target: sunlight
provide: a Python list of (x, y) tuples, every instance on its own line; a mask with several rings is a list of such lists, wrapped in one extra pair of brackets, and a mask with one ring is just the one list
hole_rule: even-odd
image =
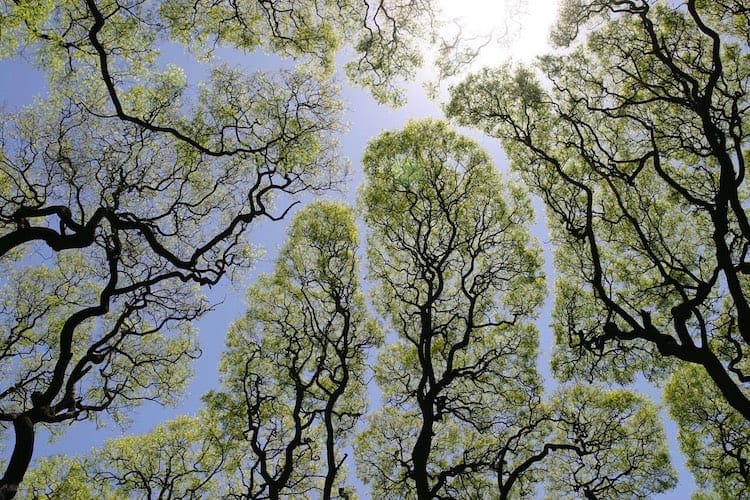
[(441, 7), (448, 22), (446, 26), (447, 33), (456, 26), (450, 21), (454, 21), (463, 25), (463, 35), (475, 39), (474, 43), (488, 42), (477, 62), (486, 64), (496, 62), (500, 59), (511, 58), (517, 61), (528, 61), (548, 50), (549, 46), (547, 41), (548, 33), (557, 13), (559, 0), (441, 0)]

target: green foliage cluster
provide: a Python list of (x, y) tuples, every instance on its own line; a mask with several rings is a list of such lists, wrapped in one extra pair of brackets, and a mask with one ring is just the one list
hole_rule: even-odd
[(60, 456), (45, 459), (27, 474), (21, 494), (29, 498), (47, 498), (84, 500), (105, 499), (117, 500), (136, 497), (193, 498), (215, 495), (220, 491), (216, 473), (225, 465), (227, 443), (223, 440), (218, 428), (207, 413), (202, 412), (193, 417), (180, 417), (158, 426), (146, 436), (126, 436), (109, 440), (102, 448), (83, 458)]
[[(63, 498), (197, 497), (276, 498), (283, 496), (355, 497), (346, 463), (353, 448), (358, 475), (377, 496), (406, 498), (529, 497), (540, 487), (556, 498), (645, 497), (670, 489), (675, 481), (657, 408), (647, 398), (600, 383), (630, 384), (641, 374), (660, 385), (690, 467), (702, 488), (696, 498), (741, 498), (749, 494), (750, 230), (746, 168), (750, 10), (739, 0), (650, 1), (564, 0), (551, 40), (561, 49), (528, 67), (509, 64), (471, 74), (452, 89), (446, 114), (501, 140), (516, 173), (546, 204), (555, 253), (554, 372), (563, 384), (547, 397), (537, 370), (538, 333), (533, 323), (546, 294), (539, 246), (528, 231), (534, 217), (525, 187), (498, 173), (479, 146), (438, 120), (416, 121), (372, 140), (363, 159), (366, 180), (359, 197), (359, 212), (367, 228), (368, 274), (381, 327), (368, 314), (360, 282), (357, 227), (350, 207), (331, 202), (314, 201), (296, 215), (274, 270), (248, 289), (248, 312), (231, 327), (220, 369), (222, 389), (205, 394), (202, 412), (164, 424), (145, 436), (116, 438), (84, 458), (52, 457), (30, 470), (36, 426), (93, 418), (103, 412), (124, 420), (128, 408), (147, 400), (175, 403), (190, 377), (190, 360), (200, 354), (192, 322), (211, 308), (198, 289), (217, 284), (228, 273), (252, 266), (256, 252), (246, 235), (258, 220), (284, 218), (302, 191), (320, 192), (340, 184), (346, 169), (336, 150), (342, 107), (332, 75), (339, 48), (354, 49), (345, 73), (383, 103), (401, 103), (399, 84), (422, 64), (420, 41), (433, 37), (436, 19), (432, 0), (342, 2), (331, 0), (0, 2), (0, 58), (26, 57), (45, 72), (49, 93), (33, 107), (0, 115), (0, 423), (14, 430), (15, 444), (0, 483), (0, 500), (16, 496)], [(214, 60), (218, 48), (269, 52), (295, 60), (295, 69), (249, 74)], [(182, 68), (162, 62), (160, 47), (178, 44), (212, 67), (207, 81), (193, 87)], [(367, 413), (368, 369), (382, 394), (383, 406)], [(454, 73), (456, 60), (448, 59), (439, 70)]]
[(747, 46), (750, 18), (744, 2), (691, 0), (681, 3), (654, 1), (613, 2), (572, 0), (563, 2), (552, 40), (566, 50), (540, 58), (533, 67), (507, 66), (483, 69), (454, 87), (446, 111), (462, 124), (472, 125), (501, 140), (514, 168), (545, 202), (556, 252), (554, 371), (563, 379), (601, 379), (629, 384), (639, 373), (659, 384), (669, 381), (664, 394), (673, 417), (680, 426), (680, 442), (696, 478), (720, 497), (734, 498), (746, 495), (750, 473), (746, 466), (750, 399), (747, 356), (750, 332), (748, 188), (746, 183), (747, 111), (750, 101), (747, 89), (750, 56)]
[[(556, 497), (648, 496), (669, 489), (676, 480), (667, 455), (663, 429), (653, 402), (626, 390), (608, 390), (598, 385), (568, 384), (545, 400), (536, 364), (539, 337), (532, 322), (545, 294), (539, 249), (527, 229), (533, 214), (524, 188), (502, 179), (478, 144), (452, 131), (444, 121), (411, 121), (404, 130), (384, 133), (371, 142), (363, 159), (367, 178), (360, 194), (360, 211), (368, 229), (368, 263), (375, 307), (388, 325), (389, 342), (382, 347), (382, 333), (366, 311), (359, 285), (356, 226), (349, 207), (329, 202), (313, 202), (295, 216), (273, 273), (261, 276), (248, 291), (248, 312), (230, 328), (221, 367), (222, 389), (205, 395), (206, 410), (193, 421), (209, 427), (203, 436), (165, 435), (161, 428), (145, 436), (115, 440), (86, 459), (53, 458), (32, 474), (53, 474), (51, 490), (61, 489), (82, 473), (96, 495), (190, 496), (199, 491), (229, 498), (271, 498), (309, 496), (353, 498), (356, 492), (346, 471), (344, 450), (353, 445), (357, 474), (375, 496), (406, 498), (533, 496), (539, 484)], [(381, 393), (382, 407), (366, 412), (367, 366), (374, 347), (381, 347), (372, 368)], [(168, 459), (172, 454), (183, 458), (179, 468)], [(136, 455), (147, 465), (140, 466), (130, 458)]]
[(525, 189), (501, 177), (478, 144), (453, 132), (443, 121), (412, 121), (401, 131), (384, 133), (369, 144), (363, 162), (367, 180), (361, 192), (362, 215), (368, 227), (369, 276), (378, 287), (372, 296), (376, 308), (397, 334), (379, 354), (374, 374), (383, 395), (383, 407), (368, 418), (369, 426), (358, 438), (357, 450), (359, 478), (372, 485), (374, 495), (427, 498), (444, 497), (513, 497), (533, 494), (536, 485), (545, 481), (555, 495), (621, 495), (641, 497), (670, 488), (674, 480), (655, 408), (649, 402), (626, 391), (608, 392), (598, 387), (571, 386), (563, 388), (548, 402), (544, 401), (541, 379), (536, 370), (538, 335), (532, 321), (546, 294), (539, 248), (528, 231), (533, 215)]
[(711, 381), (702, 373), (700, 367), (685, 364), (676, 370), (665, 387), (665, 397), (671, 416), (677, 424), (679, 429), (678, 437), (681, 449), (688, 459), (688, 467), (693, 471), (696, 482), (705, 489), (696, 493), (696, 498), (742, 498), (750, 493), (748, 458), (750, 454), (750, 423), (730, 407)]
[[(4, 439), (16, 441), (0, 482), (0, 498), (12, 498), (32, 458), (36, 426), (98, 417), (103, 411), (122, 421), (130, 407), (148, 401), (176, 403), (191, 374), (190, 359), (200, 355), (192, 322), (212, 308), (198, 288), (218, 284), (225, 275), (251, 267), (257, 253), (246, 233), (258, 220), (282, 218), (303, 191), (323, 191), (341, 183), (347, 168), (337, 149), (343, 107), (333, 75), (333, 60), (343, 46), (353, 46), (355, 53), (347, 74), (385, 103), (397, 103), (401, 98), (398, 84), (421, 63), (418, 43), (433, 24), (434, 11), (431, 0), (368, 3), (318, 0), (215, 2), (89, 0), (54, 2), (0, 2), (0, 59), (24, 58), (45, 73), (48, 92), (27, 109), (3, 111), (0, 116), (0, 270), (4, 285), (0, 294), (0, 418)], [(218, 61), (218, 49), (243, 52), (263, 51), (294, 59), (295, 69), (249, 73)], [(164, 48), (184, 48), (210, 68), (205, 82), (191, 82), (184, 70), (164, 60)]]

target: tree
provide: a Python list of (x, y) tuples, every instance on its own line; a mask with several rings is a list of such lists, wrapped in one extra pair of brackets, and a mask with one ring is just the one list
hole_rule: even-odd
[(700, 367), (686, 364), (676, 369), (665, 387), (665, 398), (669, 406), (670, 414), (679, 427), (678, 438), (680, 447), (687, 457), (687, 466), (693, 473), (698, 484), (704, 487), (710, 487), (719, 498), (741, 498), (750, 494), (750, 424), (735, 410), (729, 406), (715, 386)]
[(380, 342), (380, 334), (374, 322), (367, 316), (359, 283), (356, 255), (358, 236), (353, 217), (346, 206), (329, 202), (313, 202), (295, 216), (290, 228), (288, 241), (282, 250), (273, 275), (262, 275), (248, 293), (249, 312), (230, 329), (222, 367), (224, 390), (206, 395), (206, 401), (221, 422), (222, 430), (233, 444), (236, 471), (229, 467), (227, 477), (239, 477), (239, 483), (227, 495), (239, 498), (277, 498), (281, 495), (305, 495), (314, 490), (326, 499), (346, 485), (343, 448), (365, 409), (365, 371), (367, 350)]
[[(349, 209), (337, 203), (313, 202), (293, 218), (288, 239), (272, 275), (263, 275), (248, 291), (249, 311), (232, 326), (227, 338), (228, 349), (222, 360), (223, 390), (205, 394), (206, 407), (195, 417), (179, 417), (142, 436), (128, 436), (107, 442), (103, 448), (82, 459), (59, 457), (44, 460), (30, 473), (32, 477), (47, 476), (45, 493), (53, 496), (86, 484), (77, 494), (103, 497), (192, 498), (209, 494), (232, 498), (278, 498), (283, 495), (302, 495), (318, 490), (323, 498), (331, 498), (334, 491), (346, 491), (345, 455), (342, 450), (365, 407), (364, 380), (366, 350), (379, 342), (380, 332), (365, 312), (355, 255), (359, 236)], [(40, 494), (35, 484), (27, 488)]]
[[(396, 83), (420, 62), (416, 45), (433, 18), (429, 0), (378, 4), (304, 0), (291, 2), (283, 8), (267, 2), (87, 2), (4, 2), (0, 8), (0, 57), (28, 57), (47, 74), (48, 95), (29, 110), (3, 114), (0, 132), (0, 264), (5, 278), (0, 316), (4, 329), (0, 342), (0, 423), (14, 425), (15, 445), (0, 484), (0, 498), (12, 498), (31, 460), (36, 426), (89, 418), (103, 410), (115, 414), (144, 400), (171, 402), (190, 376), (188, 359), (200, 354), (190, 322), (211, 308), (195, 289), (218, 283), (230, 270), (250, 266), (254, 254), (245, 234), (256, 220), (282, 218), (301, 191), (325, 189), (339, 182), (343, 168), (334, 146), (340, 108), (335, 85), (328, 81), (336, 48), (346, 43), (355, 43), (358, 57), (348, 73), (384, 101), (397, 102)], [(209, 59), (214, 47), (224, 44), (245, 51), (264, 49), (305, 62), (298, 70), (248, 75), (225, 65), (213, 65), (209, 83), (192, 89), (183, 70), (160, 61), (160, 46), (181, 42), (201, 58)]]
[[(558, 495), (592, 498), (609, 495), (641, 497), (668, 489), (674, 481), (656, 408), (648, 401), (625, 390), (609, 391), (597, 386), (564, 386), (547, 402), (542, 401), (541, 381), (535, 369), (537, 334), (520, 312), (536, 305), (502, 298), (509, 290), (524, 291), (523, 298), (542, 293), (538, 255), (523, 224), (531, 212), (521, 189), (504, 183), (517, 199), (491, 187), (500, 179), (485, 154), (471, 141), (452, 132), (441, 121), (412, 122), (404, 132), (383, 134), (367, 151), (368, 183), (362, 193), (370, 229), (371, 275), (378, 279), (377, 304), (399, 328), (397, 339), (381, 352), (375, 370), (386, 404), (368, 418), (368, 428), (356, 438), (357, 469), (377, 494), (428, 497), (532, 495), (537, 483), (546, 482)], [(197, 417), (166, 424), (147, 436), (119, 438), (85, 459), (55, 458), (43, 461), (30, 475), (48, 477), (45, 494), (74, 491), (81, 497), (158, 496), (189, 497), (208, 493), (233, 498), (274, 498), (319, 492), (322, 497), (350, 496), (342, 451), (364, 409), (366, 349), (380, 343), (380, 332), (365, 313), (356, 264), (357, 229), (347, 207), (329, 202), (313, 202), (295, 217), (273, 274), (262, 276), (248, 292), (249, 312), (231, 327), (222, 367), (224, 389), (204, 396), (208, 407)], [(429, 491), (421, 492), (414, 472), (422, 461)], [(432, 344), (423, 362), (411, 337)], [(420, 402), (432, 397), (429, 419), (424, 417)], [(420, 395), (420, 386), (440, 388), (432, 394)], [(504, 308), (519, 315), (503, 321)], [(422, 375), (432, 366), (435, 382)], [(390, 223), (386, 203), (396, 210)], [(430, 298), (428, 308), (418, 302)], [(430, 286), (431, 275), (440, 285)]]
[[(555, 326), (558, 347), (554, 362), (557, 373), (566, 378), (585, 376), (628, 382), (640, 371), (657, 380), (684, 361), (701, 367), (730, 407), (750, 421), (750, 401), (747, 352), (750, 341), (749, 265), (750, 225), (747, 218), (748, 192), (745, 176), (747, 137), (749, 12), (742, 2), (689, 0), (676, 6), (663, 2), (629, 1), (565, 1), (552, 41), (570, 48), (569, 52), (542, 57), (534, 69), (506, 67), (482, 70), (454, 88), (447, 111), (462, 124), (471, 124), (502, 140), (513, 164), (546, 203), (558, 251)], [(574, 42), (583, 30), (588, 33), (584, 44)]]
[(543, 403), (541, 381), (536, 371), (537, 333), (530, 321), (545, 295), (540, 254), (527, 229), (533, 214), (523, 188), (500, 178), (487, 155), (474, 142), (453, 132), (443, 121), (411, 121), (403, 131), (385, 133), (370, 143), (363, 161), (367, 180), (361, 195), (362, 214), (370, 230), (368, 240), (369, 275), (379, 285), (373, 296), (378, 310), (398, 334), (382, 351), (374, 368), (385, 406), (368, 419), (368, 427), (357, 439), (358, 471), (362, 480), (373, 485), (374, 495), (431, 498), (531, 495), (535, 484), (548, 479), (559, 494), (585, 493), (588, 497), (610, 494), (642, 496), (672, 487), (674, 474), (669, 465), (661, 426), (652, 404), (625, 391), (608, 393), (598, 388), (574, 387), (560, 392), (551, 403)]
[(216, 423), (204, 411), (193, 417), (182, 416), (158, 426), (152, 431), (144, 435), (123, 437), (108, 440), (101, 449), (94, 450), (90, 456), (82, 458), (59, 456), (42, 459), (39, 466), (30, 470), (27, 484), (20, 490), (25, 497), (93, 499), (98, 498), (154, 498), (177, 499), (196, 498), (208, 495), (216, 495), (220, 490), (219, 474), (225, 464), (229, 444), (218, 431)]
[(663, 427), (657, 408), (646, 398), (624, 389), (606, 390), (596, 385), (578, 384), (557, 391), (552, 398), (550, 419), (555, 425), (551, 435), (538, 453), (530, 457), (527, 461), (545, 459), (543, 476), (547, 481), (547, 490), (559, 498), (648, 498), (671, 489), (676, 483), (676, 474), (669, 462)]
[(209, 494), (216, 495), (220, 490), (219, 474), (225, 462), (228, 444), (218, 432), (215, 424), (203, 410), (194, 417), (182, 416), (158, 426), (151, 432), (138, 436), (127, 436), (108, 440), (101, 449), (93, 450), (90, 456), (82, 457), (70, 457), (62, 455), (42, 459), (37, 466), (29, 471), (26, 482), (21, 487), (21, 496), (32, 498), (73, 498), (77, 499), (114, 498), (196, 498)]
[[(517, 395), (536, 394), (541, 389), (534, 367), (536, 333), (527, 321), (541, 301), (544, 293), (538, 248), (529, 247), (530, 239), (525, 227), (533, 215), (522, 195), (507, 197), (496, 187), (502, 185), (487, 155), (473, 142), (450, 131), (443, 122), (412, 122), (401, 132), (386, 132), (369, 144), (362, 163), (368, 180), (362, 192), (363, 217), (369, 228), (368, 251), (371, 278), (380, 286), (374, 298), (379, 312), (390, 321), (400, 336), (386, 347), (379, 359), (376, 372), (388, 409), (372, 422), (370, 434), (378, 434), (385, 429), (395, 430), (394, 443), (405, 440), (401, 460), (406, 479), (420, 498), (432, 498), (468, 471), (454, 470), (449, 458), (457, 453), (448, 440), (450, 433), (465, 433), (462, 423), (491, 426), (495, 408), (520, 406), (512, 400)], [(399, 418), (398, 424), (382, 425), (380, 419)], [(379, 446), (390, 446), (378, 439)], [(361, 475), (366, 482), (370, 474)]]

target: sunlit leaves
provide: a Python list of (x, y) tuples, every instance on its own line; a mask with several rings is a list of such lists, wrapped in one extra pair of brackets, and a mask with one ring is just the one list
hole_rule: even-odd
[(215, 495), (222, 491), (219, 473), (227, 460), (226, 451), (228, 444), (220, 434), (211, 415), (203, 411), (192, 417), (181, 416), (158, 426), (147, 434), (126, 436), (109, 440), (99, 449), (93, 449), (91, 455), (83, 458), (58, 456), (43, 459), (28, 475), (24, 489), (21, 493), (38, 498), (105, 499), (121, 499), (137, 497), (150, 498), (194, 498), (206, 495)]
[(231, 327), (227, 340), (227, 350), (221, 365), (225, 390), (207, 395), (206, 401), (222, 420), (222, 425), (235, 443), (236, 468), (227, 470), (229, 477), (234, 477), (234, 493), (251, 495), (308, 494), (314, 490), (329, 493), (345, 485), (342, 448), (346, 444), (366, 405), (364, 374), (367, 349), (380, 343), (381, 334), (373, 321), (367, 317), (359, 284), (357, 259), (358, 233), (348, 207), (330, 202), (314, 202), (296, 215), (289, 229), (289, 240), (282, 249), (274, 273), (261, 276), (256, 284), (248, 290), (248, 313)]
[[(516, 412), (539, 393), (539, 379), (535, 372), (536, 332), (526, 322), (543, 296), (539, 254), (526, 231), (531, 212), (522, 190), (502, 181), (487, 156), (474, 142), (451, 131), (443, 121), (412, 121), (401, 131), (384, 133), (369, 144), (363, 162), (368, 180), (361, 193), (363, 216), (371, 231), (368, 242), (370, 275), (380, 287), (374, 295), (375, 303), (399, 338), (385, 347), (376, 366), (376, 378), (382, 389), (386, 407), (369, 420), (370, 427), (359, 439), (358, 456), (365, 461), (363, 478), (380, 492), (393, 491), (435, 495), (484, 491), (492, 484), (492, 460), (487, 454), (519, 420)], [(392, 432), (406, 428), (410, 431), (395, 439)]]
[(86, 460), (61, 455), (47, 458), (42, 461), (27, 474), (25, 483), (20, 492), (22, 496), (30, 498), (69, 498), (73, 500), (94, 500), (98, 498), (116, 499), (115, 495), (107, 494), (96, 484), (92, 484), (92, 479), (87, 467), (91, 464)]
[(549, 491), (553, 491), (562, 498), (565, 494), (577, 499), (583, 491), (585, 495), (646, 498), (653, 493), (667, 490), (676, 484), (676, 474), (670, 464), (664, 436), (664, 429), (656, 407), (645, 398), (624, 390), (614, 390), (608, 391), (596, 386), (577, 385), (560, 391), (553, 398), (553, 418), (556, 422), (555, 440), (560, 443), (572, 443), (576, 449), (563, 449), (553, 452), (549, 464), (544, 464), (550, 475)]
[(688, 456), (687, 466), (693, 472), (699, 485), (717, 494), (722, 498), (742, 497), (750, 491), (748, 461), (750, 457), (750, 426), (746, 420), (727, 404), (711, 382), (699, 368), (694, 366), (681, 366), (671, 377), (665, 389), (665, 395), (671, 416), (679, 426), (678, 438), (682, 451)]
[(609, 2), (572, 0), (564, 2), (554, 40), (571, 49), (539, 59), (535, 69), (507, 67), (479, 72), (454, 89), (448, 111), (463, 124), (472, 124), (503, 141), (513, 165), (545, 200), (557, 249), (558, 276), (554, 326), (559, 344), (552, 364), (562, 378), (588, 377), (630, 382), (639, 371), (658, 380), (675, 368), (674, 357), (702, 366), (726, 402), (745, 418), (750, 418), (750, 401), (747, 396), (747, 344), (750, 337), (746, 271), (750, 226), (747, 221), (748, 192), (745, 177), (748, 54), (746, 41), (747, 12), (735, 2)]
[[(412, 122), (402, 132), (387, 132), (370, 144), (363, 161), (368, 178), (362, 197), (365, 221), (374, 229), (369, 254), (373, 276), (384, 283), (384, 293), (381, 297), (383, 312), (392, 317), (400, 310), (407, 314), (407, 308), (435, 298), (441, 303), (436, 310), (447, 312), (463, 301), (476, 300), (475, 317), (471, 320), (481, 324), (498, 321), (503, 307), (511, 317), (531, 311), (541, 298), (540, 278), (528, 271), (538, 264), (538, 250), (534, 248), (523, 227), (531, 218), (530, 208), (518, 190), (506, 199), (498, 197), (498, 190), (514, 189), (494, 172), (488, 157), (473, 142), (450, 131), (441, 122)], [(441, 293), (445, 294), (433, 298), (430, 293)], [(393, 301), (393, 309), (384, 301)]]

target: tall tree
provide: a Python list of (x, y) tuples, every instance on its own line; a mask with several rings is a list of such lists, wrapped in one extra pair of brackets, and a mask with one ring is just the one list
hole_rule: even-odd
[(555, 38), (563, 43), (580, 28), (580, 24), (614, 12), (619, 15), (589, 35), (587, 45), (578, 45), (570, 55), (544, 57), (538, 66), (552, 87), (547, 93), (529, 70), (488, 70), (473, 76), (455, 89), (449, 111), (463, 123), (472, 123), (505, 140), (516, 166), (545, 198), (556, 227), (561, 278), (557, 311), (560, 339), (578, 349), (558, 354), (561, 371), (581, 369), (629, 378), (636, 367), (643, 368), (660, 356), (671, 356), (702, 365), (730, 404), (750, 419), (750, 402), (744, 392), (748, 335), (747, 274), (748, 223), (743, 206), (747, 200), (744, 177), (746, 136), (743, 127), (747, 98), (744, 85), (748, 72), (747, 54), (741, 43), (750, 19), (731, 2), (690, 2), (678, 10), (662, 3), (626, 2), (608, 6), (594, 2), (567, 3)]
[(359, 283), (356, 255), (358, 233), (348, 207), (329, 202), (314, 202), (295, 216), (274, 273), (262, 276), (248, 292), (249, 312), (229, 331), (222, 367), (224, 390), (207, 395), (206, 400), (222, 423), (222, 428), (234, 443), (236, 466), (226, 474), (239, 479), (228, 495), (240, 498), (278, 498), (282, 495), (305, 495), (314, 490), (327, 499), (346, 486), (344, 447), (366, 406), (364, 373), (368, 348), (380, 343), (380, 332), (366, 313)]
[[(0, 130), (0, 265), (4, 277), (0, 313), (3, 331), (0, 337), (0, 422), (14, 427), (15, 445), (0, 484), (0, 498), (12, 498), (32, 458), (36, 425), (89, 418), (100, 411), (117, 412), (143, 400), (170, 401), (187, 382), (190, 358), (199, 354), (190, 322), (211, 307), (195, 292), (198, 286), (216, 284), (231, 269), (251, 265), (254, 255), (245, 234), (255, 220), (281, 218), (300, 191), (325, 189), (340, 180), (343, 168), (335, 149), (335, 134), (341, 130), (336, 85), (327, 80), (337, 48), (346, 43), (355, 45), (358, 57), (348, 73), (386, 102), (397, 102), (396, 83), (420, 63), (417, 44), (431, 24), (430, 0), (380, 3), (301, 0), (280, 5), (275, 2), (157, 2), (88, 0), (84, 2), (3, 2), (0, 6), (0, 57), (26, 57), (46, 73), (49, 94), (28, 110), (3, 114)], [(190, 88), (184, 71), (161, 60), (160, 46), (182, 43), (201, 58), (210, 59), (214, 46), (223, 45), (246, 51), (261, 49), (296, 58), (302, 63), (296, 71), (247, 74), (224, 65), (213, 64), (207, 84)]]
[(384, 133), (369, 144), (363, 163), (367, 178), (361, 197), (364, 219), (369, 227), (368, 248), (370, 275), (379, 286), (374, 296), (376, 306), (398, 335), (380, 352), (375, 375), (383, 393), (384, 407), (369, 419), (369, 426), (358, 438), (358, 470), (362, 479), (372, 485), (376, 495), (391, 493), (402, 497), (435, 498), (528, 495), (541, 480), (550, 479), (562, 492), (582, 492), (591, 497), (604, 493), (640, 496), (669, 488), (675, 479), (667, 458), (662, 429), (652, 405), (624, 391), (609, 394), (599, 389), (572, 388), (561, 392), (551, 403), (543, 403), (541, 381), (536, 371), (537, 333), (531, 321), (544, 296), (540, 252), (527, 230), (533, 214), (524, 190), (499, 176), (487, 155), (474, 142), (451, 131), (443, 121), (413, 121), (402, 131)]
[[(0, 421), (13, 422), (17, 444), (1, 484), (10, 495), (22, 477), (32, 453), (34, 425), (86, 418), (100, 411), (117, 412), (142, 400), (174, 401), (191, 373), (186, 359), (199, 354), (191, 321), (210, 308), (193, 285), (214, 285), (231, 268), (252, 263), (252, 251), (243, 234), (254, 220), (278, 216), (266, 208), (274, 195), (327, 186), (337, 161), (326, 152), (338, 108), (328, 92), (300, 74), (260, 81), (258, 92), (267, 94), (263, 103), (246, 108), (244, 119), (265, 124), (264, 151), (212, 158), (167, 135), (90, 113), (85, 106), (68, 100), (61, 113), (39, 109), (25, 112), (4, 129), (3, 182), (7, 195), (3, 201), (2, 266), (8, 281), (2, 292), (4, 330), (0, 363), (3, 374)], [(242, 88), (242, 82), (232, 77), (232, 91)]]
[[(552, 41), (571, 48), (561, 54), (542, 57), (534, 69), (508, 67), (483, 70), (454, 88), (447, 111), (461, 123), (473, 125), (502, 140), (514, 166), (545, 200), (557, 250), (555, 325), (558, 346), (553, 363), (562, 377), (603, 377), (623, 382), (632, 380), (639, 371), (656, 378), (677, 366), (675, 359), (699, 366), (732, 409), (721, 418), (734, 422), (733, 411), (750, 421), (750, 378), (748, 372), (750, 332), (748, 188), (745, 173), (747, 134), (750, 14), (743, 2), (690, 0), (680, 3), (636, 1), (618, 2), (564, 1)], [(669, 400), (675, 403), (683, 399), (674, 393)], [(672, 410), (684, 414), (683, 404)]]
[(182, 416), (158, 426), (150, 433), (112, 439), (86, 457), (55, 456), (42, 459), (38, 466), (30, 470), (27, 479), (20, 491), (25, 498), (84, 499), (110, 498), (187, 499), (215, 496), (222, 491), (221, 473), (228, 457), (229, 442), (219, 432), (217, 422), (204, 410), (192, 417)]
[(366, 350), (380, 342), (380, 333), (375, 323), (367, 317), (359, 284), (356, 252), (359, 235), (348, 207), (330, 202), (313, 202), (295, 216), (273, 275), (263, 275), (248, 291), (249, 311), (231, 327), (227, 341), (228, 349), (222, 360), (223, 390), (204, 395), (207, 406), (196, 416), (175, 419), (142, 436), (129, 436), (108, 441), (103, 448), (82, 459), (55, 457), (43, 460), (30, 473), (32, 481), (46, 475), (46, 486), (27, 485), (27, 492), (54, 496), (80, 488), (80, 494), (95, 497), (138, 495), (150, 498), (192, 498), (218, 494), (226, 498), (277, 498), (290, 495), (304, 495), (316, 490), (324, 499), (348, 490), (344, 448), (365, 407), (364, 380)]
[[(485, 425), (492, 425), (492, 408), (520, 406), (511, 402), (514, 396), (539, 393), (540, 383), (534, 367), (536, 333), (528, 321), (543, 298), (544, 288), (538, 248), (533, 248), (526, 227), (533, 216), (529, 205), (517, 189), (513, 196), (513, 187), (502, 185), (488, 156), (473, 141), (455, 134), (442, 122), (414, 121), (401, 131), (384, 133), (369, 144), (362, 163), (368, 180), (361, 194), (365, 221), (371, 230), (368, 240), (370, 275), (380, 287), (374, 296), (378, 311), (389, 320), (399, 334), (398, 341), (389, 343), (377, 364), (377, 376), (390, 410), (381, 414), (383, 419), (400, 415), (404, 425), (396, 425), (394, 429), (410, 429), (403, 437), (410, 443), (405, 451), (407, 476), (420, 499), (434, 497), (463, 471), (452, 471), (450, 458), (456, 450), (439, 430), (458, 432), (466, 419), (469, 426), (487, 418)], [(385, 427), (376, 420), (371, 423), (376, 434)]]
[(701, 368), (695, 365), (683, 365), (674, 372), (665, 388), (665, 396), (671, 416), (679, 426), (678, 439), (681, 449), (687, 457), (687, 466), (693, 473), (697, 483), (706, 490), (697, 494), (698, 499), (704, 492), (709, 499), (712, 493), (721, 498), (742, 498), (750, 495), (750, 423), (730, 407), (712, 382)]
[[(400, 338), (381, 351), (375, 370), (386, 403), (369, 418), (369, 427), (357, 438), (357, 470), (377, 495), (435, 497), (531, 495), (539, 482), (546, 482), (559, 495), (595, 497), (610, 495), (641, 497), (668, 489), (674, 482), (656, 409), (646, 400), (624, 390), (607, 391), (599, 387), (573, 386), (561, 388), (548, 403), (542, 400), (541, 381), (535, 369), (537, 334), (523, 315), (503, 321), (504, 309), (519, 311), (536, 306), (523, 301), (543, 292), (538, 255), (523, 224), (531, 214), (523, 190), (508, 184), (514, 198), (492, 187), (500, 179), (486, 156), (472, 141), (456, 135), (442, 122), (412, 122), (404, 132), (384, 134), (368, 150), (368, 183), (362, 194), (372, 231), (370, 241), (371, 273), (380, 283), (376, 301), (395, 325)], [(235, 498), (274, 498), (319, 492), (322, 497), (349, 496), (342, 450), (364, 408), (365, 349), (380, 342), (380, 332), (364, 313), (355, 257), (357, 231), (348, 209), (335, 203), (315, 202), (296, 216), (273, 275), (262, 276), (248, 292), (249, 312), (231, 329), (222, 366), (224, 391), (207, 394), (208, 411), (184, 423), (199, 432), (184, 436), (177, 421), (140, 438), (121, 438), (83, 461), (60, 458), (43, 461), (31, 477), (48, 476), (46, 492), (66, 492), (83, 485), (81, 495), (190, 496), (209, 493)], [(419, 490), (417, 467), (424, 467), (428, 491)], [(510, 289), (523, 290), (518, 301), (501, 299)], [(431, 343), (430, 349), (420, 359), (419, 344)], [(388, 207), (400, 216), (389, 222)], [(431, 366), (434, 381), (423, 375)]]

